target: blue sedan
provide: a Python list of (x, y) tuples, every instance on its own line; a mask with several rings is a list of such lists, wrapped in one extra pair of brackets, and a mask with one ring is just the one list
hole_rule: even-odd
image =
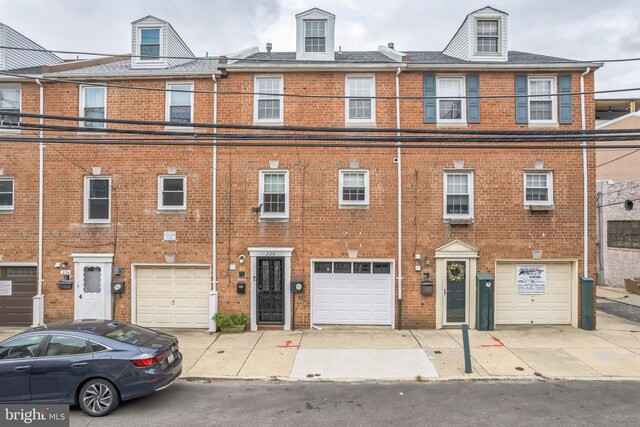
[(179, 351), (177, 338), (171, 335), (135, 325), (107, 320), (74, 320), (54, 323), (31, 329), (0, 342), (0, 402), (26, 402), (78, 404), (84, 412), (91, 416), (104, 416), (116, 409), (120, 402), (150, 394), (168, 387), (180, 376), (182, 368), (182, 356)]

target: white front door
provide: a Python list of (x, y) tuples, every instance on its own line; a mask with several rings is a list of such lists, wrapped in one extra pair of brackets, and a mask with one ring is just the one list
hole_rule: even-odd
[(75, 319), (111, 319), (111, 280), (112, 256), (98, 255), (86, 255), (82, 256), (74, 256), (74, 264), (75, 268), (74, 273), (75, 304), (74, 315)]

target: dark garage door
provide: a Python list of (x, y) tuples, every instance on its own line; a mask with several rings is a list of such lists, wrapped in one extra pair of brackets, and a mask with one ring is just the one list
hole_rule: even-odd
[(36, 295), (37, 291), (37, 272), (35, 267), (0, 267), (0, 326), (28, 326), (32, 324), (32, 297)]

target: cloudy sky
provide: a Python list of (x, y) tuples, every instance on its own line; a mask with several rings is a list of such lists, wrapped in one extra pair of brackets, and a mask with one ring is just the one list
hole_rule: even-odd
[[(397, 50), (442, 50), (470, 11), (489, 5), (509, 13), (509, 49), (583, 60), (640, 57), (640, 38), (638, 34), (638, 18), (640, 14), (640, 1), (636, 0), (491, 0), (367, 0), (48, 0), (0, 0), (0, 20), (48, 49), (113, 53), (130, 53), (130, 22), (150, 14), (169, 21), (196, 55), (218, 55), (257, 45), (263, 50), (266, 42), (272, 42), (275, 51), (295, 51), (295, 14), (312, 7), (318, 7), (336, 14), (336, 46), (341, 45), (343, 50), (375, 50), (379, 44), (394, 42)], [(640, 87), (639, 61), (621, 64), (607, 64), (597, 75), (597, 90)], [(618, 93), (598, 96), (615, 98), (640, 95), (638, 91), (634, 93)]]

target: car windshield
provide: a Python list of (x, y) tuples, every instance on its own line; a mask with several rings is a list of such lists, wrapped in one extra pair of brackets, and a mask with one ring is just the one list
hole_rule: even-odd
[(117, 329), (112, 330), (105, 335), (106, 337), (114, 339), (118, 341), (137, 346), (143, 345), (158, 335), (156, 332), (148, 329), (133, 325), (118, 325)]

